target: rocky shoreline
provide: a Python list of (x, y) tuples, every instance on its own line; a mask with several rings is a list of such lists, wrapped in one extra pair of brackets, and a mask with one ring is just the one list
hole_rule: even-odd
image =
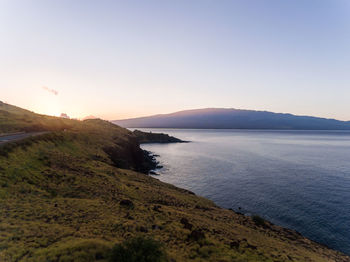
[(135, 130), (134, 129), (133, 134), (136, 138), (140, 144), (151, 143), (187, 143), (190, 141), (184, 141), (175, 137), (171, 136), (167, 135), (169, 134), (160, 133), (144, 132), (139, 130)]
[[(139, 130), (135, 130), (134, 129), (133, 134), (136, 138), (139, 144), (162, 143), (162, 144), (169, 143), (187, 143), (190, 141), (184, 141), (175, 137), (171, 136), (167, 135), (169, 134), (160, 133), (144, 132)], [(160, 175), (155, 171), (164, 167), (160, 165), (160, 163), (155, 159), (160, 155), (153, 154), (152, 152), (145, 150), (143, 150), (145, 162), (147, 167), (146, 173), (150, 175)]]

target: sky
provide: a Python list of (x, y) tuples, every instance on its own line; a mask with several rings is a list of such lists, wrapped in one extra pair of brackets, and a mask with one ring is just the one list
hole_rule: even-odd
[(219, 107), (261, 110), (350, 120), (350, 1), (346, 0), (183, 0), (98, 1), (80, 0), (0, 0), (0, 100), (43, 114), (58, 115), (65, 113), (72, 117), (82, 118), (89, 115), (111, 120), (173, 112), (188, 109)]

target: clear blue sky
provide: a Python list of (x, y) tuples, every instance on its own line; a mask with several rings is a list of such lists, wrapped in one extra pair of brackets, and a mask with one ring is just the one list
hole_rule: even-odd
[(0, 100), (42, 113), (59, 115), (62, 111), (73, 117), (83, 117), (90, 114), (107, 119), (115, 119), (170, 112), (186, 109), (210, 107), (227, 107), (287, 112), (302, 115), (311, 115), (350, 120), (350, 0), (245, 0), (237, 1), (211, 0), (108, 1), (50, 0), (0, 0)]

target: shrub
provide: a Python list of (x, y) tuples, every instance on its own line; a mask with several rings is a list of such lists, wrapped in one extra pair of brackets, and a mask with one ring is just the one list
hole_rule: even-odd
[(255, 225), (260, 226), (265, 226), (265, 220), (261, 217), (257, 215), (253, 215), (252, 218), (252, 219), (255, 224)]
[(110, 262), (163, 262), (167, 261), (166, 256), (161, 244), (155, 240), (148, 238), (138, 237), (133, 239), (125, 241), (124, 243), (115, 245), (111, 251)]

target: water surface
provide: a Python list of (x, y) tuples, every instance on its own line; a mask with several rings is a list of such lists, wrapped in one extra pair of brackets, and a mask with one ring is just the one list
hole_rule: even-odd
[(276, 224), (295, 229), (307, 237), (350, 255), (350, 132), (344, 131), (269, 131), (243, 130), (205, 130), (171, 129), (141, 129), (145, 131), (162, 132), (193, 142), (174, 144), (146, 144), (141, 147), (161, 156), (157, 160), (165, 167), (158, 171), (160, 180), (188, 189), (212, 200), (217, 204), (225, 208), (232, 208), (248, 214), (258, 214)]

